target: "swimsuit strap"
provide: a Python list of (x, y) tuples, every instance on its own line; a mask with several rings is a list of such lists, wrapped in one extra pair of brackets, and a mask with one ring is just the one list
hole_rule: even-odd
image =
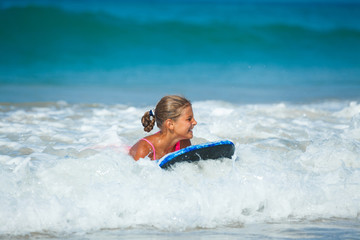
[[(139, 140), (143, 140), (150, 144), (153, 150), (153, 160), (156, 160), (156, 156), (155, 149), (154, 145), (148, 140), (144, 138), (143, 138)], [(175, 151), (181, 150), (180, 149), (180, 141), (176, 143), (175, 147)]]
[(175, 147), (175, 151), (181, 150), (180, 149), (180, 141), (176, 143)]
[(154, 145), (148, 140), (144, 138), (143, 138), (139, 140), (143, 140), (150, 144), (153, 150), (153, 160), (156, 160), (156, 156), (155, 149)]

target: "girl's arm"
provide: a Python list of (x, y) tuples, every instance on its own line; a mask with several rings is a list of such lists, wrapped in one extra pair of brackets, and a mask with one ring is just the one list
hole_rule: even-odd
[(183, 139), (185, 140), (181, 140), (180, 143), (180, 149), (182, 149), (192, 145), (190, 139)]

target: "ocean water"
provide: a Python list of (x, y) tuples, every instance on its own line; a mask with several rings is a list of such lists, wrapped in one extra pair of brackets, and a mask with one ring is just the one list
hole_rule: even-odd
[[(360, 239), (360, 21), (360, 3), (356, 1), (224, 1), (95, 1), (1, 0), (0, 5), (0, 239), (288, 239)], [(153, 106), (165, 94), (181, 94), (191, 99), (197, 124), (194, 130), (193, 144), (228, 139), (235, 143), (236, 149), (234, 158), (178, 164), (170, 171), (163, 170), (147, 158), (136, 162), (126, 153), (126, 148), (146, 135), (141, 126), (140, 119), (143, 113)]]
[(161, 169), (155, 162), (145, 159), (135, 162), (126, 152), (126, 148), (145, 135), (140, 126), (140, 117), (147, 108), (122, 105), (69, 104), (65, 102), (43, 103), (1, 104), (0, 173), (0, 236), (5, 239), (12, 237), (84, 239), (113, 239), (121, 237), (197, 239), (211, 237), (216, 239), (311, 238), (358, 239), (360, 232), (360, 104), (356, 102), (339, 101), (314, 104), (252, 104), (242, 105), (216, 101), (201, 101), (192, 103), (198, 123), (194, 131), (193, 144), (226, 139), (232, 140), (236, 144), (235, 158), (200, 162), (196, 164), (182, 163), (168, 171)]
[(148, 101), (157, 101), (160, 95), (171, 93), (183, 94), (194, 100), (224, 100), (232, 102), (251, 103), (290, 101), (303, 102), (327, 99), (359, 99), (360, 56), (360, 25), (358, 19), (360, 12), (360, 2), (334, 2), (284, 1), (255, 3), (251, 1), (92, 1), (70, 1), (24, 0), (12, 1), (2, 0), (0, 7), (0, 102), (67, 101), (74, 103), (101, 103), (114, 104), (118, 103), (139, 104)]

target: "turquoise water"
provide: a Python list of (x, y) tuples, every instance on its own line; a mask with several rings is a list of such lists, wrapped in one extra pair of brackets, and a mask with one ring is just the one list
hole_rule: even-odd
[[(255, 3), (244, 1), (212, 1), (208, 2), (168, 1), (154, 1), (150, 3), (145, 1), (112, 1), (84, 3), (80, 1), (64, 1), (60, 3), (49, 1), (2, 1), (0, 12), (0, 88), (2, 102), (15, 102), (67, 100), (73, 102), (97, 102), (96, 98), (81, 98), (93, 88), (106, 88), (100, 97), (104, 103), (117, 103), (125, 98), (106, 97), (113, 89), (122, 95), (130, 92), (132, 97), (127, 96), (125, 100), (138, 104), (140, 95), (150, 97), (152, 92), (168, 92), (182, 94), (196, 100), (208, 100), (210, 92), (215, 92), (214, 99), (251, 102), (284, 101), (309, 101), (327, 98), (359, 99), (360, 73), (360, 25), (358, 19), (360, 12), (360, 3), (293, 3), (289, 1)], [(31, 87), (27, 93), (23, 93), (24, 86), (39, 86), (42, 98), (31, 93)], [(13, 92), (21, 92), (14, 98)], [(72, 91), (78, 87), (77, 94)]]
[[(359, 239), (360, 188), (360, 3), (356, 1), (254, 1), (174, 1), (99, 1), (1, 0), (0, 5), (0, 239), (169, 239)], [(197, 125), (194, 130), (193, 144), (228, 139), (236, 145), (235, 158), (178, 165), (171, 171), (164, 171), (148, 159), (136, 162), (123, 150), (144, 136), (140, 121), (142, 114), (156, 104), (160, 97), (172, 93), (186, 95), (192, 102)]]

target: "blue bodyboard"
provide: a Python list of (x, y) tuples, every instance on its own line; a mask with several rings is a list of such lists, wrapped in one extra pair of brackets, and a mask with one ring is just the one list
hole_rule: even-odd
[(201, 160), (215, 159), (224, 158), (230, 158), (234, 155), (235, 148), (234, 144), (228, 140), (221, 140), (223, 141), (211, 142), (196, 145), (192, 145), (186, 148), (181, 149), (175, 152), (170, 153), (166, 155), (158, 161), (160, 168), (167, 168), (178, 162), (193, 162)]

